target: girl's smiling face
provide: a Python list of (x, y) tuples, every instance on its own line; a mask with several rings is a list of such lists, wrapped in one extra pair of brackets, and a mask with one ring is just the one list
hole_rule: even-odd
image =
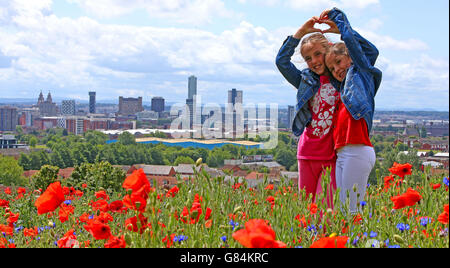
[(352, 61), (350, 57), (346, 55), (337, 55), (334, 53), (328, 53), (325, 58), (326, 65), (329, 70), (335, 79), (341, 82), (345, 79), (348, 69), (351, 65)]
[(325, 58), (326, 50), (322, 44), (318, 42), (309, 42), (305, 44), (304, 44), (301, 49), (301, 53), (309, 68), (310, 69), (315, 73), (319, 75), (327, 75), (328, 71), (325, 64)]

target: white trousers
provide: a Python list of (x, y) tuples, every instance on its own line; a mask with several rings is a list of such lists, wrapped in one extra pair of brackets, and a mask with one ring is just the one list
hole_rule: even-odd
[(339, 198), (341, 203), (345, 204), (348, 194), (349, 200), (349, 207), (351, 215), (358, 213), (357, 204), (363, 200), (365, 195), (369, 175), (375, 163), (376, 157), (373, 147), (362, 145), (348, 145), (339, 149), (337, 153), (336, 168), (336, 185), (339, 190)]

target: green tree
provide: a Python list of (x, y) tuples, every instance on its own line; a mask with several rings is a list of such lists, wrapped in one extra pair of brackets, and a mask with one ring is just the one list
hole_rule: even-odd
[(43, 165), (45, 166), (42, 166), (38, 173), (35, 174), (32, 178), (32, 185), (33, 185), (35, 189), (40, 189), (45, 190), (51, 183), (55, 182), (58, 178), (59, 167), (55, 166), (47, 165)]
[(102, 188), (110, 193), (117, 192), (123, 192), (122, 184), (126, 176), (125, 171), (120, 168), (112, 166), (109, 162), (103, 161), (96, 163), (84, 163), (76, 167), (67, 181), (68, 184), (75, 187), (80, 187), (83, 183), (87, 184), (89, 190), (95, 191)]
[(18, 161), (19, 165), (25, 170), (31, 170), (31, 159), (27, 154), (21, 153), (19, 158)]
[(176, 166), (180, 164), (193, 164), (195, 163), (193, 159), (187, 156), (178, 156), (174, 162), (175, 167)]
[(134, 135), (126, 131), (123, 132), (123, 133), (118, 136), (118, 143), (125, 145), (132, 145), (136, 143)]
[(23, 186), (26, 184), (26, 179), (22, 176), (24, 171), (24, 170), (20, 164), (19, 166), (19, 162), (12, 157), (7, 157), (0, 155), (0, 184), (2, 184), (8, 186), (16, 185)]
[(30, 138), (28, 143), (30, 147), (35, 148), (38, 142), (37, 138), (34, 136), (33, 136)]

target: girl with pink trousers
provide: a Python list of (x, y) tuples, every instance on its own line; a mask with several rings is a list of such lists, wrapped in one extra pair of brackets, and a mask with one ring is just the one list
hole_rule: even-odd
[[(326, 172), (326, 168), (331, 169), (331, 181), (327, 191), (327, 201), (328, 207), (333, 207), (332, 192), (336, 189), (335, 170), (336, 158), (332, 133), (332, 129), (340, 92), (336, 90), (338, 83), (334, 85), (330, 82), (330, 74), (325, 64), (325, 56), (331, 46), (328, 40), (319, 29), (314, 28), (314, 24), (319, 21), (319, 17), (312, 17), (292, 36), (288, 36), (279, 51), (276, 60), (277, 67), (286, 80), (297, 89), (296, 113), (291, 127), (294, 134), (299, 137), (297, 153), (299, 176), (298, 184), (299, 190), (304, 189), (307, 195), (312, 195), (312, 201), (316, 202), (316, 197), (321, 191), (321, 178)], [(300, 70), (290, 61), (301, 40), (300, 52), (308, 67), (304, 70)]]

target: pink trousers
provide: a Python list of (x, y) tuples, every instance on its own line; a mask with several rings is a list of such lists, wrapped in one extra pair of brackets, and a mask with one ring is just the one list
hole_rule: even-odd
[[(320, 160), (307, 160), (299, 159), (298, 162), (299, 179), (298, 182), (299, 192), (302, 188), (306, 191), (306, 195), (309, 196), (311, 193), (313, 197), (312, 202), (317, 202), (316, 197), (322, 193), (322, 189), (321, 184), (322, 178), (326, 173), (326, 169), (327, 167), (331, 168), (330, 179), (330, 183), (327, 187), (327, 204), (328, 208), (333, 208), (333, 194), (336, 189), (336, 179), (335, 175), (336, 165), (336, 157), (331, 160), (326, 161)], [(321, 200), (322, 202), (325, 200)]]

